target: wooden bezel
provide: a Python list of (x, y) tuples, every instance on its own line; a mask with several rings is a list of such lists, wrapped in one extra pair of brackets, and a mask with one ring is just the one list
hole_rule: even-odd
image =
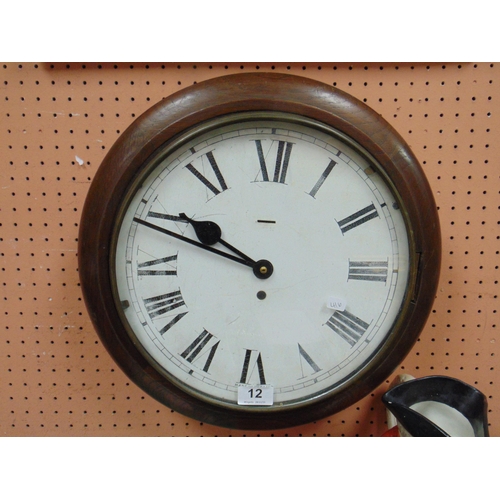
[[(438, 214), (429, 184), (417, 160), (404, 140), (383, 118), (366, 105), (340, 90), (319, 82), (290, 75), (257, 73), (221, 77), (198, 84), (176, 93), (161, 101), (135, 120), (119, 138), (104, 159), (91, 185), (82, 214), (79, 238), (79, 268), (82, 291), (92, 321), (103, 343), (121, 369), (140, 387), (160, 402), (185, 415), (214, 425), (243, 429), (268, 429), (289, 427), (320, 419), (346, 408), (371, 392), (391, 374), (413, 346), (425, 324), (433, 303), (439, 278), (441, 244)], [(292, 113), (322, 123), (337, 130), (365, 149), (380, 166), (398, 201), (406, 222), (410, 249), (410, 285), (405, 305), (395, 327), (398, 331), (365, 369), (341, 392), (300, 407), (276, 411), (241, 411), (210, 404), (183, 391), (162, 376), (147, 360), (126, 333), (114, 300), (110, 266), (113, 234), (122, 204), (140, 171), (158, 150), (181, 134), (202, 123), (236, 113), (249, 111)]]

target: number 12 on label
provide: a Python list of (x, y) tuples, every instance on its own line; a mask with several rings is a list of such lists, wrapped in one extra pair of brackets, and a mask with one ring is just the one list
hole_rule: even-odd
[(273, 386), (269, 385), (262, 385), (238, 384), (238, 405), (254, 405), (269, 406), (273, 405)]

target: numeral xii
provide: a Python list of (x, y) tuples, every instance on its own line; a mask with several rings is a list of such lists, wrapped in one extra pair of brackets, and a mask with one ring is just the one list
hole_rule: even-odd
[[(288, 167), (293, 146), (293, 143), (282, 141), (278, 141), (276, 157), (274, 167), (273, 182), (285, 183)], [(261, 171), (263, 181), (270, 181), (270, 179), (261, 140), (255, 140)]]

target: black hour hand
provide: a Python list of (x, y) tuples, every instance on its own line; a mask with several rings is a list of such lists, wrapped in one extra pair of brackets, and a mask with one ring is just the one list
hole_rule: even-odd
[(195, 231), (197, 237), (200, 242), (206, 245), (213, 245), (217, 243), (221, 240), (221, 236), (222, 232), (219, 226), (215, 222), (211, 221), (197, 221), (190, 218), (184, 213), (180, 213), (179, 216), (181, 219), (191, 224)]
[[(200, 242), (208, 246), (218, 243), (224, 246), (243, 259), (245, 263), (253, 268), (254, 275), (260, 279), (267, 279), (273, 274), (273, 264), (267, 260), (263, 260), (255, 261), (239, 250), (221, 238), (222, 232), (219, 225), (212, 221), (197, 221), (190, 218), (184, 213), (180, 213), (179, 218), (192, 225)], [(209, 250), (216, 251), (215, 249), (211, 249)]]

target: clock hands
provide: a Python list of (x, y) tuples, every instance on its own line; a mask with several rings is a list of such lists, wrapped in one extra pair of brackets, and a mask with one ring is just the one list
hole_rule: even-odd
[(186, 237), (177, 233), (171, 231), (162, 227), (158, 226), (137, 217), (134, 217), (134, 221), (145, 226), (149, 228), (168, 235), (190, 244), (224, 257), (252, 268), (254, 264), (254, 260), (243, 259), (211, 247), (210, 246), (195, 240)]
[[(218, 242), (222, 242), (221, 237), (222, 232), (219, 226), (215, 223), (211, 221), (197, 221), (190, 218), (184, 213), (180, 213), (179, 216), (180, 219), (192, 225), (198, 238), (201, 243), (208, 245), (213, 245)], [(249, 262), (253, 260), (244, 255), (238, 252), (236, 252)]]
[[(222, 232), (219, 226), (215, 223), (211, 221), (195, 221), (186, 216), (186, 214), (182, 213), (178, 216), (183, 220), (192, 225), (199, 240), (199, 241), (194, 240), (134, 216), (134, 221), (142, 225), (210, 252), (233, 261), (252, 268), (254, 275), (260, 279), (267, 279), (273, 274), (273, 267), (270, 261), (264, 260), (255, 261), (228, 243), (221, 239)], [(237, 256), (224, 252), (212, 247), (212, 245), (218, 242), (239, 256)]]
[(255, 265), (255, 261), (242, 252), (223, 240), (221, 237), (222, 232), (219, 226), (215, 222), (209, 221), (196, 221), (186, 216), (186, 213), (180, 213), (179, 217), (192, 225), (200, 242), (208, 245), (212, 245), (216, 243), (219, 243), (238, 255), (243, 259)]

